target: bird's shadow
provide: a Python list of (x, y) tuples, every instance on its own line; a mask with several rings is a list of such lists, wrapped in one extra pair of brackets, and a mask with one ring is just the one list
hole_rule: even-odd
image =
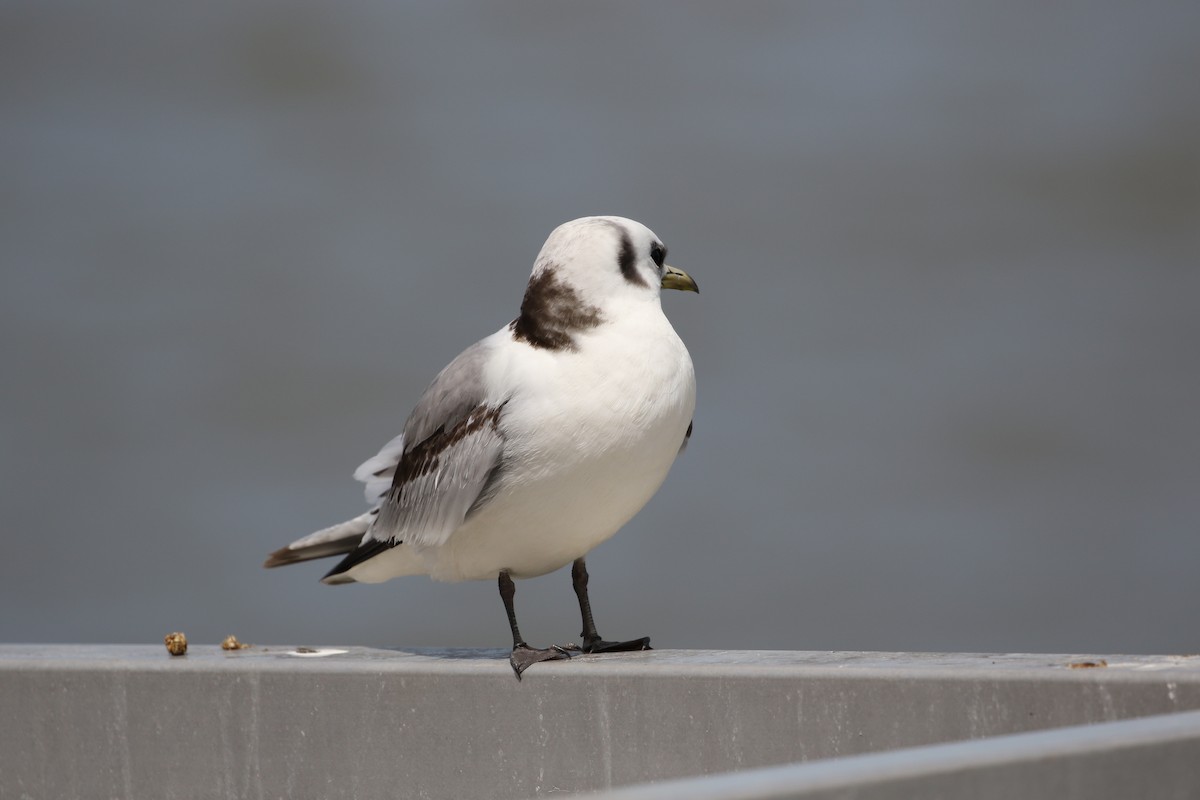
[(508, 660), (510, 653), (509, 649), (497, 648), (417, 648), (393, 646), (395, 647), (382, 647), (378, 649), (400, 654), (411, 655), (442, 660), (490, 661), (495, 660)]

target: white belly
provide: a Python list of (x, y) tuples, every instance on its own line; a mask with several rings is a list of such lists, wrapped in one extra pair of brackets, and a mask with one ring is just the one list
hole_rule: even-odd
[[(629, 521), (659, 489), (682, 445), (695, 408), (695, 378), (687, 350), (660, 313), (653, 330), (630, 330), (627, 339), (608, 333), (601, 343), (584, 342), (577, 360), (525, 359), (515, 380), (525, 391), (513, 395), (500, 424), (506, 439), (502, 478), (496, 495), (449, 536), (444, 544), (419, 548), (401, 545), (351, 570), (353, 579), (373, 583), (402, 575), (423, 573), (445, 581), (494, 579), (504, 569), (517, 578), (537, 577), (567, 565), (602, 543)], [(621, 371), (598, 371), (597, 364), (625, 363)], [(514, 369), (511, 364), (498, 367), (511, 377)]]
[(455, 532), (436, 552), (423, 553), (435, 580), (489, 579), (506, 569), (516, 578), (536, 577), (567, 565), (613, 535), (644, 506), (664, 481), (683, 439), (690, 418), (666, 420), (636, 446), (610, 452), (601, 458), (577, 461), (507, 490)]

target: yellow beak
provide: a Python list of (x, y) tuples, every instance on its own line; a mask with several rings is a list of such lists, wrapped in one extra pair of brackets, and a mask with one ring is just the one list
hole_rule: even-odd
[(684, 271), (668, 265), (665, 269), (661, 284), (661, 288), (689, 291), (699, 293), (696, 281)]

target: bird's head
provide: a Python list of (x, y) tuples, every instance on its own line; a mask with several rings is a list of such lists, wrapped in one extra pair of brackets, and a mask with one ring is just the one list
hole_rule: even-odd
[(536, 260), (531, 281), (542, 271), (552, 270), (558, 281), (569, 286), (582, 297), (602, 306), (607, 299), (657, 300), (661, 289), (676, 289), (698, 292), (697, 283), (686, 273), (665, 263), (667, 248), (649, 228), (633, 220), (614, 216), (596, 216), (581, 218), (562, 224), (551, 233)]
[(666, 248), (652, 231), (640, 223), (620, 217), (583, 217), (561, 225), (552, 232), (537, 257), (523, 300), (520, 317), (512, 323), (514, 334), (534, 346), (552, 349), (574, 349), (576, 334), (616, 320), (640, 316), (648, 303), (658, 311), (660, 291), (664, 288), (698, 291), (696, 283), (687, 273), (665, 264)]

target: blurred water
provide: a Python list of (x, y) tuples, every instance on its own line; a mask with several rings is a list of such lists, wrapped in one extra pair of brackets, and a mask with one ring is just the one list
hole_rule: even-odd
[[(377, 587), (320, 587), (321, 565), (263, 572), (266, 551), (359, 511), (360, 494), (348, 473), (396, 431), (426, 383), (454, 353), (514, 317), (533, 256), (551, 227), (581, 214), (617, 213), (649, 223), (705, 292), (664, 301), (698, 366), (699, 406), (692, 445), (650, 507), (589, 559), (598, 624), (610, 638), (651, 634), (659, 647), (711, 647), (1195, 652), (1200, 468), (1200, 94), (1196, 4), (903, 4), (410, 5), (387, 3), (21, 4), (0, 7), (0, 239), (3, 243), (0, 462), (6, 553), (0, 564), (0, 641), (152, 641), (177, 628), (201, 643), (232, 633), (256, 643), (501, 646), (508, 636), (494, 586), (409, 579)], [(535, 642), (570, 639), (578, 629), (567, 575), (521, 583), (517, 600), (524, 631)]]

